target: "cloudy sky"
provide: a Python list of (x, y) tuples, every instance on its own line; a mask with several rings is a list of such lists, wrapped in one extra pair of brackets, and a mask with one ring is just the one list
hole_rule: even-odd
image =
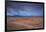
[(43, 16), (43, 5), (41, 4), (29, 3), (20, 3), (12, 2), (8, 2), (7, 7), (7, 16), (16, 16), (14, 15), (23, 16)]

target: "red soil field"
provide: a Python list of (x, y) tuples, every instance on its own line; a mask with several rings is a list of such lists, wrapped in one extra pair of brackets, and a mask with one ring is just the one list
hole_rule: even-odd
[(10, 30), (14, 30), (25, 29), (34, 29), (39, 28), (43, 28), (43, 17), (41, 16), (34, 16), (32, 17), (31, 17), (27, 18), (29, 17), (24, 18), (18, 17), (7, 17), (7, 29)]

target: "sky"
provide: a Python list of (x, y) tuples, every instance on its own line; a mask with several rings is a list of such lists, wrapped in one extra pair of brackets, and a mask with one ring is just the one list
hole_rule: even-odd
[(7, 16), (17, 16), (15, 15), (20, 16), (43, 16), (43, 4), (39, 4), (31, 3), (20, 3), (12, 2), (8, 2), (7, 7)]

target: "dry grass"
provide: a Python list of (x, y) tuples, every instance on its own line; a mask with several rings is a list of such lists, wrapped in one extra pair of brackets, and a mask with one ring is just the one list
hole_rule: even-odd
[(23, 29), (31, 29), (36, 28), (34, 29), (39, 28), (43, 28), (43, 17), (39, 17), (41, 16), (37, 17), (39, 16), (36, 17), (24, 18), (12, 17), (8, 17), (7, 20), (7, 28), (8, 30), (12, 30)]

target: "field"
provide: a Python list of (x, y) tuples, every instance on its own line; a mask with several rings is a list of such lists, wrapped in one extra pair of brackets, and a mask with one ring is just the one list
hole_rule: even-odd
[(34, 16), (30, 17), (7, 17), (7, 29), (10, 30), (15, 30), (26, 29), (32, 29), (43, 28), (43, 17), (41, 16)]

